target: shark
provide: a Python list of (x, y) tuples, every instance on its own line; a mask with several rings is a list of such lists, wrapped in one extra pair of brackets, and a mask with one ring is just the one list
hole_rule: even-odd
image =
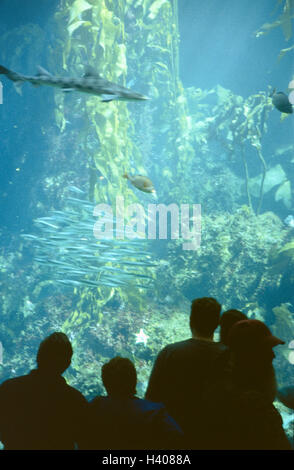
[(100, 96), (102, 102), (109, 102), (115, 100), (125, 101), (148, 100), (149, 98), (128, 88), (109, 81), (103, 78), (90, 66), (86, 66), (84, 75), (80, 78), (62, 77), (55, 76), (39, 65), (37, 68), (37, 74), (34, 76), (28, 76), (17, 73), (8, 69), (0, 64), (0, 74), (4, 74), (8, 79), (12, 80), (18, 93), (21, 93), (21, 85), (25, 82), (29, 82), (35, 86), (46, 85), (56, 87), (65, 92), (70, 92), (75, 90), (81, 92)]

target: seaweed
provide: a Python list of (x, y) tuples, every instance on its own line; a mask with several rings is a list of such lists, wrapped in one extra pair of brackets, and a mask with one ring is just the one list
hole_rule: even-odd
[[(164, 262), (164, 266), (158, 265), (157, 277), (161, 296), (170, 295), (172, 291), (173, 301), (181, 302), (184, 298), (191, 300), (196, 297), (205, 295), (214, 296), (224, 304), (223, 308), (230, 308), (231, 305), (244, 311), (251, 309), (252, 303), (256, 302), (257, 308), (261, 308), (259, 295), (264, 286), (275, 282), (271, 273), (271, 250), (277, 247), (277, 239), (282, 244), (287, 235), (278, 217), (270, 212), (256, 216), (247, 205), (237, 210), (234, 214), (224, 213), (214, 216), (202, 216), (202, 237), (200, 249), (193, 252), (183, 252), (180, 240), (170, 242), (167, 258)], [(260, 319), (265, 317), (261, 312)]]
[[(293, 0), (277, 0), (277, 8), (282, 4), (282, 11), (277, 19), (272, 23), (267, 23), (263, 24), (259, 30), (254, 34), (257, 38), (269, 33), (274, 29), (278, 27), (282, 29), (285, 40), (288, 41), (291, 39), (293, 34), (292, 21), (294, 17), (294, 4)], [(282, 59), (286, 53), (290, 52), (294, 47), (294, 45), (290, 46), (290, 47), (282, 49), (279, 54), (278, 61)]]

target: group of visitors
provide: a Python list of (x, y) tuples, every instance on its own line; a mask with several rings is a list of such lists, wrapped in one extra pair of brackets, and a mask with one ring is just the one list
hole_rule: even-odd
[[(214, 298), (204, 297), (192, 301), (190, 319), (191, 338), (168, 345), (159, 352), (152, 369), (144, 400), (136, 396), (137, 373), (134, 365), (130, 359), (117, 356), (103, 365), (101, 373), (107, 396), (98, 396), (90, 402), (77, 390), (66, 383), (62, 375), (70, 365), (73, 352), (70, 341), (65, 334), (58, 332), (53, 333), (41, 342), (37, 356), (37, 367), (27, 375), (7, 380), (0, 385), (0, 437), (5, 449), (223, 449), (292, 449), (284, 430), (281, 416), (273, 404), (276, 395), (283, 401), (283, 393), (278, 393), (273, 365), (274, 347), (285, 342), (273, 335), (263, 322), (247, 318), (243, 313), (237, 310), (228, 310), (221, 315), (221, 306)], [(220, 325), (220, 342), (214, 341), (214, 332)], [(286, 405), (293, 408), (293, 394), (292, 401), (288, 399)]]

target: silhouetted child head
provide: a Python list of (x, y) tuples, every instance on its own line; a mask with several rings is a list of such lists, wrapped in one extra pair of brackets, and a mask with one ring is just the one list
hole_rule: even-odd
[(102, 367), (102, 373), (101, 373), (103, 384), (109, 396), (121, 397), (124, 398), (129, 397), (133, 397), (136, 393), (137, 375), (135, 367), (131, 360), (117, 356), (106, 363)]
[(40, 344), (37, 355), (37, 360), (38, 368), (45, 372), (52, 373), (62, 374), (70, 365), (73, 352), (71, 344), (67, 336), (63, 333), (59, 332), (55, 332), (49, 336), (44, 339)]
[(210, 338), (219, 324), (221, 308), (221, 306), (216, 299), (208, 297), (204, 297), (202, 298), (194, 299), (191, 304), (190, 325), (191, 330), (192, 334), (196, 334), (202, 337)]
[(220, 340), (222, 344), (228, 345), (228, 335), (233, 325), (239, 321), (246, 320), (247, 318), (245, 314), (238, 310), (232, 309), (231, 309), (224, 312), (223, 313), (220, 318)]

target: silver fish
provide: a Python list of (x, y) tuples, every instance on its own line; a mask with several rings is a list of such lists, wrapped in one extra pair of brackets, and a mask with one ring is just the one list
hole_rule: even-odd
[[(49, 280), (68, 287), (81, 287), (96, 288), (101, 286), (114, 287), (127, 286), (129, 282), (141, 288), (150, 288), (153, 280), (152, 272), (154, 267), (149, 251), (145, 251), (147, 245), (145, 240), (102, 239), (98, 241), (93, 237), (93, 225), (95, 221), (93, 217), (94, 204), (86, 200), (70, 197), (66, 199), (66, 210), (51, 210), (48, 216), (35, 220), (35, 225), (38, 229), (40, 235), (32, 234), (22, 234), (22, 238), (33, 245), (35, 249), (35, 255), (34, 260), (39, 263)], [(117, 225), (116, 217), (113, 217), (113, 226)], [(74, 188), (73, 192), (77, 192)]]
[(0, 66), (0, 74), (4, 74), (11, 80), (15, 82), (16, 89), (20, 94), (20, 89), (23, 82), (27, 81), (36, 86), (43, 85), (47, 85), (59, 88), (66, 92), (69, 92), (75, 90), (86, 93), (97, 95), (101, 97), (101, 101), (106, 102), (114, 100), (147, 100), (149, 98), (128, 88), (118, 85), (103, 78), (90, 66), (85, 67), (85, 72), (82, 78), (64, 78), (51, 75), (47, 70), (39, 66), (37, 67), (38, 73), (34, 76), (27, 76), (12, 71), (1, 65)]

